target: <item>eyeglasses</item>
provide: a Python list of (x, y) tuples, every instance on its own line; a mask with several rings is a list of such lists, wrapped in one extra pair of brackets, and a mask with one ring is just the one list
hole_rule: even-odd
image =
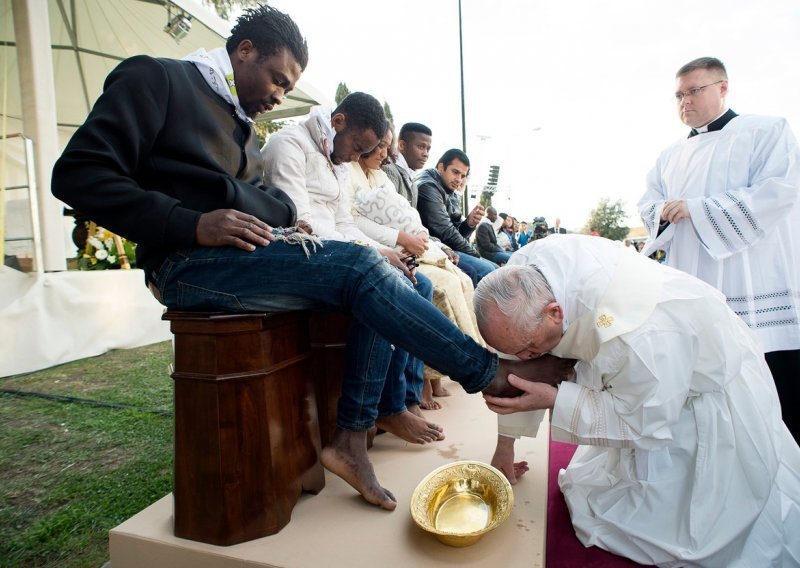
[(675, 95), (676, 102), (682, 102), (686, 96), (690, 96), (694, 97), (700, 95), (704, 89), (708, 87), (726, 81), (724, 80), (720, 80), (713, 83), (698, 87), (692, 88), (685, 92), (677, 91)]

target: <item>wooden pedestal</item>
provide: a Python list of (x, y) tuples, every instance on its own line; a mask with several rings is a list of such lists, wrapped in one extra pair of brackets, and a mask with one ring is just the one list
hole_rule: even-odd
[(348, 330), (352, 319), (351, 314), (326, 310), (313, 310), (310, 316), (310, 334), (312, 357), (312, 364), (316, 393), (319, 404), (318, 408), (321, 433), (321, 440), (323, 447), (329, 444), (336, 429), (337, 406), (341, 391), (344, 373)]
[(303, 489), (317, 494), (324, 486), (324, 471), (319, 461), (320, 439), (315, 387), (313, 379), (307, 311), (263, 314), (215, 314), (168, 312), (164, 315), (175, 336), (175, 367), (173, 375), (175, 395), (174, 534), (179, 537), (217, 545), (229, 545), (277, 533), (289, 522), (292, 510)]

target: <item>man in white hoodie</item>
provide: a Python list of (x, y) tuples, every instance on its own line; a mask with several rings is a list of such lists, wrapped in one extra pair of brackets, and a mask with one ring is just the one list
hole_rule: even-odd
[[(297, 219), (309, 225), (312, 231), (322, 239), (357, 243), (374, 248), (394, 266), (407, 270), (406, 263), (392, 247), (387, 247), (370, 238), (359, 229), (351, 213), (352, 206), (347, 189), (350, 173), (347, 165), (373, 149), (389, 128), (382, 107), (374, 97), (357, 91), (347, 96), (333, 112), (320, 107), (313, 109), (310, 117), (298, 125), (286, 128), (271, 136), (262, 150), (265, 182), (285, 191), (297, 207)], [(346, 371), (336, 424), (344, 431), (364, 430), (367, 416), (377, 404), (378, 415), (374, 426), (392, 433), (411, 443), (426, 443), (444, 439), (441, 427), (425, 420), (420, 409), (423, 377), (420, 366), (403, 350), (394, 348), (390, 343), (362, 324), (355, 322), (348, 335), (349, 349), (355, 352)], [(365, 401), (363, 391), (349, 389), (350, 384), (360, 384), (354, 377), (358, 374), (371, 376), (373, 382), (386, 381), (380, 399)], [(412, 270), (414, 285), (420, 295), (430, 301), (434, 288), (428, 278)]]

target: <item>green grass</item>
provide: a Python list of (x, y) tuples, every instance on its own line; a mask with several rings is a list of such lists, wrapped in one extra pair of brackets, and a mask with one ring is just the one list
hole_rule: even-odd
[(137, 409), (120, 409), (69, 402), (0, 394), (0, 553), (0, 566), (99, 567), (108, 560), (108, 531), (170, 491), (172, 487), (172, 418), (168, 416), (138, 409), (172, 411), (172, 384), (167, 368), (171, 360), (171, 343), (166, 342), (132, 350), (118, 351), (31, 374), (0, 380), (0, 388), (65, 396), (128, 405)]

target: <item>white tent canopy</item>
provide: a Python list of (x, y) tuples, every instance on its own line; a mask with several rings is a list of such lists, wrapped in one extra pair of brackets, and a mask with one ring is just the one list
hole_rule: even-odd
[[(47, 0), (50, 28), (57, 118), (59, 126), (75, 127), (81, 124), (101, 91), (106, 76), (123, 59), (139, 54), (147, 54), (160, 57), (180, 58), (201, 47), (208, 49), (223, 46), (232, 26), (192, 0)], [(6, 56), (8, 68), (4, 80), (9, 83), (8, 117), (22, 119), (22, 102), (14, 31), (10, 24), (12, 20), (12, 0), (0, 0), (0, 21), (5, 22), (0, 30), (0, 64)], [(262, 120), (305, 114), (320, 100), (318, 92), (302, 80), (281, 107), (258, 118)], [(170, 19), (181, 13), (187, 14), (192, 24), (189, 32), (179, 43), (163, 30)]]

